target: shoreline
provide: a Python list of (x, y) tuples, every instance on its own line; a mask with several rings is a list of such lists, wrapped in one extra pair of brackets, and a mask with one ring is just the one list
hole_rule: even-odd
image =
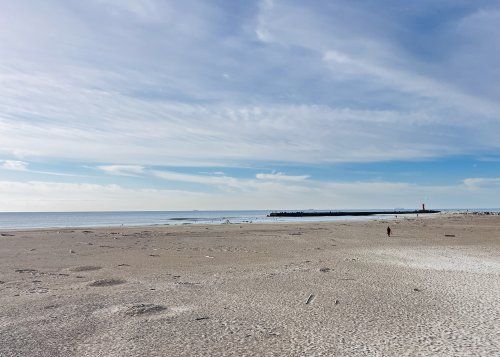
[(500, 215), (500, 212), (491, 212), (487, 214), (482, 212), (442, 212), (438, 213), (420, 214), (417, 216), (413, 214), (393, 214), (369, 216), (344, 216), (331, 218), (327, 216), (308, 217), (292, 217), (295, 219), (286, 220), (279, 217), (270, 217), (265, 219), (252, 221), (218, 222), (209, 223), (205, 221), (199, 222), (183, 222), (178, 219), (172, 219), (173, 222), (180, 222), (178, 223), (162, 223), (152, 224), (150, 223), (126, 225), (128, 224), (104, 225), (55, 226), (19, 227), (14, 228), (4, 227), (0, 227), (0, 233), (12, 231), (52, 230), (79, 229), (101, 229), (124, 228), (167, 227), (198, 225), (205, 226), (214, 226), (230, 224), (290, 224), (295, 223), (299, 224), (306, 223), (324, 223), (347, 222), (363, 222), (385, 220), (415, 219), (426, 218), (438, 218), (450, 215)]
[(151, 228), (181, 227), (194, 226), (208, 227), (226, 225), (255, 225), (294, 224), (312, 224), (329, 223), (333, 224), (338, 223), (350, 223), (365, 222), (389, 220), (393, 221), (400, 220), (439, 218), (439, 217), (432, 215), (427, 216), (423, 215), (416, 217), (407, 217), (399, 214), (398, 217), (390, 217), (393, 215), (388, 215), (388, 217), (371, 217), (369, 216), (355, 217), (355, 219), (315, 220), (304, 220), (276, 221), (271, 220), (250, 222), (231, 222), (227, 223), (223, 222), (213, 223), (200, 222), (200, 223), (193, 222), (165, 224), (160, 223), (156, 224), (132, 225), (100, 225), (96, 226), (92, 225), (84, 226), (63, 226), (41, 227), (36, 227), (26, 228), (22, 227), (18, 228), (0, 228), (0, 233), (7, 233), (11, 231), (16, 232), (44, 231), (65, 230), (78, 230), (93, 229), (97, 230), (102, 229), (128, 229)]

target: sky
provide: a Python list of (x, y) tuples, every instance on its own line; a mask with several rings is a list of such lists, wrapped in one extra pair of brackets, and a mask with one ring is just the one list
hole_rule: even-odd
[(500, 1), (436, 0), (402, 1), (390, 0), (260, 1), (68, 0), (0, 0), (0, 211), (40, 211), (305, 209), (418, 208), (423, 201), (431, 208), (499, 208), (500, 204)]

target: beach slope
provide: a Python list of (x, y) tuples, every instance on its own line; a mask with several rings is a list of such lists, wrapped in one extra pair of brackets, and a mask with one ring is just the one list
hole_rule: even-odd
[[(0, 356), (231, 356), (430, 355), (455, 356), (500, 354), (500, 216), (443, 215), (436, 218), (357, 222), (202, 225), (164, 226), (132, 228), (62, 229), (0, 232)], [(384, 233), (389, 223), (394, 233), (389, 239)]]

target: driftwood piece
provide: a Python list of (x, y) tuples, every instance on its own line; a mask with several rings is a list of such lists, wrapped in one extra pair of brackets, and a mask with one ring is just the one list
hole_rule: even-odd
[(305, 304), (309, 304), (312, 303), (315, 298), (315, 295), (312, 294), (311, 293), (305, 303)]

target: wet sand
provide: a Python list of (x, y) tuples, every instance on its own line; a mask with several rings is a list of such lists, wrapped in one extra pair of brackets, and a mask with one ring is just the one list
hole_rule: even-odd
[(390, 221), (394, 236), (388, 239), (385, 233), (388, 222), (284, 223), (204, 226), (198, 225), (117, 228), (11, 231), (0, 231), (0, 356), (329, 356), (364, 355), (405, 356), (426, 355), (441, 356), (500, 355), (500, 216), (441, 215), (437, 218)]

